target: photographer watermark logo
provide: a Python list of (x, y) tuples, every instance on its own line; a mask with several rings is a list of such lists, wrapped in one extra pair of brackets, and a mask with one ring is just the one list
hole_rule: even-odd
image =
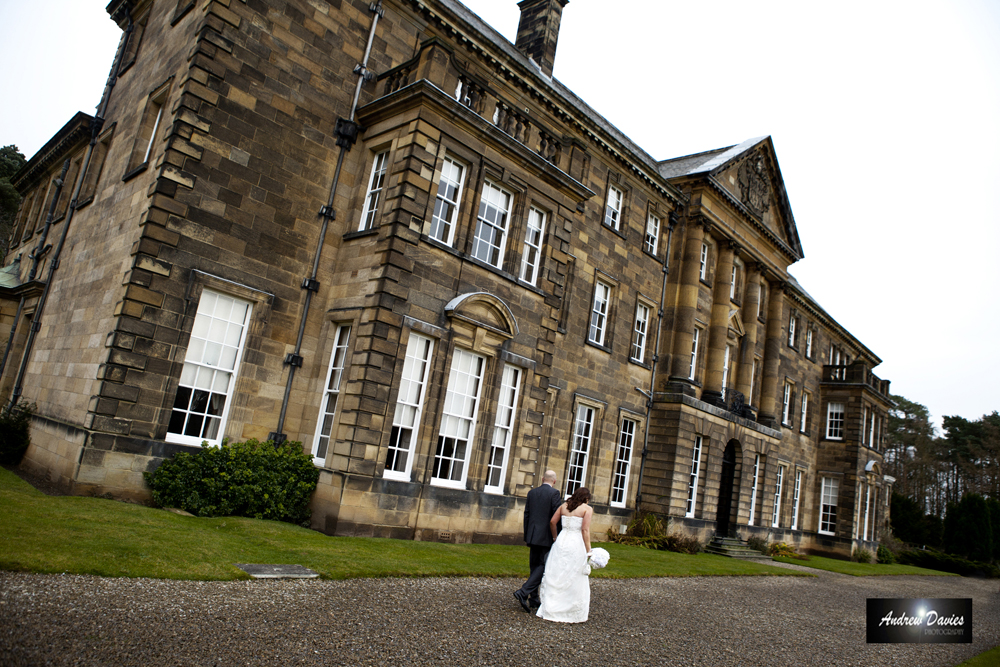
[(901, 599), (868, 598), (867, 603), (867, 643), (972, 643), (972, 598)]

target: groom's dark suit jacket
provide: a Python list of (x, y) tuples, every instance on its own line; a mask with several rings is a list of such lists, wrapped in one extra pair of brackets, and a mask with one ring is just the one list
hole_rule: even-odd
[(547, 484), (543, 484), (528, 492), (524, 514), (524, 537), (526, 544), (533, 546), (550, 547), (553, 542), (550, 526), (550, 520), (562, 502), (561, 494), (558, 490)]

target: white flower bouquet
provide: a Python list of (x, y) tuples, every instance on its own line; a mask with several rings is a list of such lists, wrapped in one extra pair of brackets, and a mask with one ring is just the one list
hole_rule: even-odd
[(610, 558), (608, 551), (599, 547), (597, 548), (593, 548), (589, 556), (589, 565), (593, 568), (600, 569), (606, 567)]

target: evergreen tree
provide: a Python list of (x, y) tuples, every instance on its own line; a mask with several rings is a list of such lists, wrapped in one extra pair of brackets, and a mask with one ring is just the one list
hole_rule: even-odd
[(20, 170), (26, 162), (24, 155), (23, 156), (14, 144), (0, 148), (0, 261), (2, 261), (7, 249), (9, 236), (13, 228), (21, 198), (9, 179)]

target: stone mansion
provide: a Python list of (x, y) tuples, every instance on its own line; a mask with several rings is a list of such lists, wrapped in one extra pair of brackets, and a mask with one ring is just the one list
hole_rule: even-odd
[(37, 405), (25, 466), (73, 492), (146, 502), (150, 494), (141, 474), (180, 451), (249, 438), (300, 441), (322, 473), (313, 501), (313, 527), (326, 533), (450, 541), (520, 542), (524, 497), (550, 467), (565, 494), (585, 485), (593, 492), (595, 534), (626, 523), (638, 508), (671, 517), (673, 528), (705, 540), (715, 534), (761, 535), (815, 553), (847, 555), (858, 545), (871, 550), (888, 524), (891, 480), (882, 471), (890, 383), (872, 373), (881, 360), (823, 309), (787, 271), (804, 256), (773, 145), (768, 136), (671, 160), (653, 158), (551, 75), (565, 0), (524, 0), (514, 45), (456, 0), (112, 0), (106, 9), (123, 34), (95, 115), (77, 114), (11, 179), (24, 197), (0, 279), (0, 321), (6, 323), (0, 396)]

